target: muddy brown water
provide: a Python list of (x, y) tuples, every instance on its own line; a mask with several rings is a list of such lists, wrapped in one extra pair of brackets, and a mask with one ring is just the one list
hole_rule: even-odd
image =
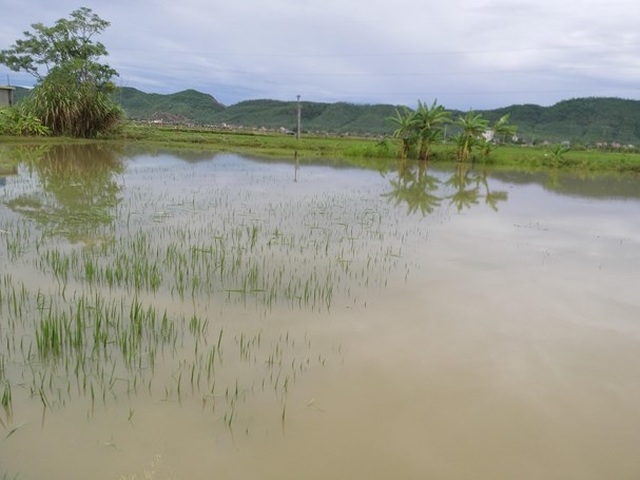
[[(2, 267), (0, 318), (1, 395), (9, 388), (11, 397), (0, 410), (0, 476), (23, 479), (355, 479), (637, 478), (640, 473), (640, 190), (638, 178), (541, 173), (503, 173), (463, 168), (421, 170), (415, 166), (382, 172), (212, 154), (186, 160), (175, 154), (105, 154), (107, 166), (96, 173), (85, 158), (100, 152), (51, 151), (38, 167), (24, 165), (0, 187), (0, 263)], [(63, 355), (45, 354), (37, 341), (45, 311), (77, 313), (82, 295), (89, 304), (84, 332), (94, 332), (99, 301), (114, 304), (113, 322), (131, 323), (133, 302), (167, 313), (177, 333), (173, 341), (145, 338), (133, 347), (134, 363), (124, 364), (122, 325), (99, 357), (92, 342), (64, 350)], [(100, 270), (123, 261), (127, 249), (155, 264), (163, 276), (158, 287), (89, 281), (86, 261)], [(66, 280), (61, 280), (46, 252), (55, 252), (72, 263)], [(221, 258), (204, 271), (210, 255), (225, 248), (227, 272), (220, 272)], [(180, 293), (179, 275), (192, 282)], [(193, 264), (178, 255), (194, 255)]]

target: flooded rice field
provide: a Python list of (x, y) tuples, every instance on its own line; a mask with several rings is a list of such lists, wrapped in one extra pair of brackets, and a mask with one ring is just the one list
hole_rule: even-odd
[(637, 478), (640, 474), (640, 190), (639, 178), (493, 171), (459, 164), (448, 169), (394, 164), (382, 170), (357, 169), (334, 163), (303, 164), (222, 154), (127, 153), (89, 146), (0, 151), (24, 158), (15, 175), (0, 177), (0, 479), (356, 479)]

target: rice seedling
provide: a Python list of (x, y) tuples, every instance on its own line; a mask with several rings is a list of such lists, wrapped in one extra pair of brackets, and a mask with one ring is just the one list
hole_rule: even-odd
[(7, 423), (11, 423), (13, 415), (12, 399), (11, 386), (8, 380), (3, 381), (2, 394), (0, 398), (0, 406), (2, 406)]
[[(368, 296), (399, 271), (401, 278), (412, 265), (401, 262), (413, 227), (394, 218), (393, 209), (375, 190), (287, 191), (278, 178), (244, 178), (212, 188), (216, 175), (208, 171), (196, 174), (184, 167), (177, 171), (163, 169), (128, 173), (116, 205), (108, 213), (112, 218), (92, 230), (91, 241), (71, 241), (66, 231), (48, 229), (36, 217), (2, 219), (2, 246), (8, 253), (0, 256), (0, 373), (13, 385), (20, 381), (19, 402), (40, 403), (43, 421), (60, 409), (81, 405), (89, 419), (100, 412), (102, 406), (125, 404), (124, 419), (129, 424), (142, 407), (132, 405), (141, 398), (181, 405), (195, 399), (224, 429), (249, 431), (247, 407), (254, 397), (268, 398), (275, 403), (274, 417), (284, 423), (294, 410), (288, 410), (287, 401), (300, 376), (342, 354), (312, 341), (293, 319), (282, 325), (278, 319), (302, 311), (306, 320), (323, 318), (337, 308), (365, 304)], [(169, 174), (177, 186), (161, 190), (146, 187)], [(15, 387), (11, 392), (14, 406), (18, 398)]]

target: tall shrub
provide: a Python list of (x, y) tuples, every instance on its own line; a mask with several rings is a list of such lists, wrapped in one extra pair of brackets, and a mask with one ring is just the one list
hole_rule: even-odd
[(24, 31), (24, 38), (18, 40), (9, 48), (0, 51), (0, 62), (13, 70), (28, 72), (36, 78), (37, 84), (24, 106), (24, 112), (37, 118), (56, 135), (67, 135), (77, 137), (93, 137), (112, 130), (123, 117), (123, 112), (110, 97), (114, 87), (112, 79), (118, 73), (108, 65), (100, 62), (100, 58), (109, 54), (103, 44), (93, 39), (110, 25), (85, 6), (72, 12), (68, 19), (60, 19), (51, 27), (38, 23), (32, 24), (33, 31)]
[(78, 82), (74, 74), (61, 67), (51, 71), (47, 77), (37, 86), (25, 101), (24, 109), (33, 116), (40, 119), (45, 126), (49, 128), (53, 135), (90, 138), (113, 131), (119, 124), (124, 115), (123, 111), (110, 97), (111, 88), (101, 87), (92, 82)]

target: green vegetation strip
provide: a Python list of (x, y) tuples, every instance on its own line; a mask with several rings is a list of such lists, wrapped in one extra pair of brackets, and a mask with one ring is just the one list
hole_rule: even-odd
[[(401, 152), (401, 140), (383, 137), (376, 138), (345, 136), (315, 135), (304, 135), (299, 139), (289, 135), (270, 132), (236, 132), (203, 127), (163, 126), (128, 124), (118, 132), (100, 140), (82, 140), (66, 138), (34, 137), (0, 137), (0, 174), (7, 175), (13, 173), (20, 160), (10, 153), (18, 151), (2, 149), (2, 144), (14, 146), (21, 145), (44, 148), (53, 145), (76, 143), (98, 143), (118, 144), (129, 152), (137, 150), (153, 151), (172, 150), (188, 150), (196, 152), (225, 152), (249, 154), (275, 158), (296, 158), (302, 163), (319, 160), (376, 169), (397, 159)], [(467, 160), (472, 163), (532, 170), (551, 168), (584, 171), (622, 172), (640, 173), (640, 153), (623, 149), (614, 151), (582, 148), (567, 149), (557, 145), (534, 146), (502, 145), (493, 150), (487, 159), (478, 154)], [(434, 146), (429, 160), (430, 164), (456, 161), (456, 144), (445, 141)]]
[[(350, 164), (377, 167), (381, 160), (393, 160), (399, 156), (401, 148), (400, 140), (388, 138), (344, 137), (330, 136), (302, 136), (298, 141), (294, 136), (272, 133), (240, 133), (201, 128), (128, 125), (117, 138), (125, 141), (147, 146), (155, 145), (164, 147), (247, 153), (289, 158), (296, 154), (303, 160), (320, 158), (343, 161)], [(631, 172), (640, 173), (640, 154), (632, 151), (604, 151), (593, 149), (566, 149), (556, 145), (532, 147), (528, 146), (502, 145), (492, 152), (489, 158), (472, 157), (469, 162), (533, 169), (558, 168), (591, 171)], [(456, 161), (456, 144), (445, 142), (435, 146), (430, 161), (434, 163)]]

